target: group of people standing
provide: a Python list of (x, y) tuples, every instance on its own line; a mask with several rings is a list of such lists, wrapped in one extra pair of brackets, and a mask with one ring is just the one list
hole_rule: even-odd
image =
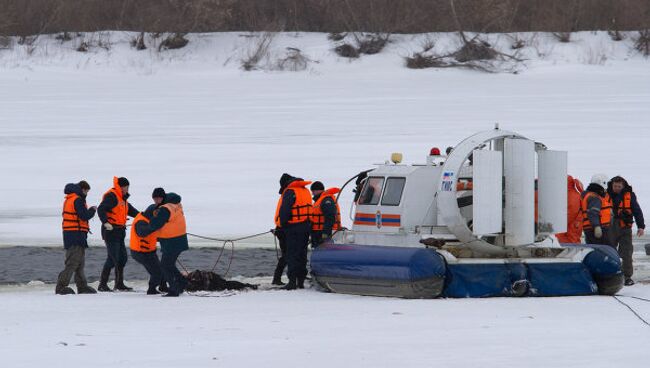
[[(64, 189), (65, 197), (62, 216), (63, 239), (66, 252), (64, 269), (59, 275), (55, 290), (55, 294), (68, 295), (76, 292), (68, 286), (73, 276), (79, 294), (93, 294), (98, 292), (129, 291), (133, 289), (124, 283), (124, 268), (127, 262), (126, 237), (128, 217), (133, 218), (130, 230), (129, 246), (132, 258), (143, 266), (150, 275), (147, 294), (152, 295), (167, 293), (163, 296), (173, 297), (181, 295), (189, 282), (176, 267), (176, 261), (182, 252), (189, 249), (184, 215), (180, 196), (175, 193), (166, 193), (163, 188), (155, 188), (152, 194), (153, 203), (144, 211), (137, 210), (129, 201), (129, 181), (123, 177), (114, 177), (113, 186), (103, 196), (99, 206), (87, 206), (86, 199), (91, 186), (85, 181), (67, 184)], [(278, 261), (273, 280), (273, 285), (283, 285), (282, 276), (286, 267), (289, 281), (284, 287), (288, 290), (303, 288), (307, 273), (307, 257), (309, 241), (315, 247), (329, 240), (341, 226), (340, 210), (335, 197), (340, 192), (339, 188), (326, 189), (321, 182), (310, 182), (284, 173), (280, 180), (280, 199), (276, 209), (274, 235), (278, 238), (282, 254)], [(90, 231), (89, 221), (97, 214), (101, 222), (101, 234), (106, 246), (107, 257), (101, 272), (97, 291), (89, 286), (85, 274), (85, 251), (88, 246), (87, 236)], [(114, 289), (110, 288), (108, 282), (113, 269), (115, 273)], [(159, 259), (155, 249), (159, 241), (163, 255)], [(305, 188), (311, 183), (310, 189)]]
[[(87, 236), (90, 231), (89, 221), (97, 214), (101, 222), (101, 234), (106, 246), (107, 257), (100, 275), (98, 290), (102, 292), (111, 292), (108, 282), (113, 268), (115, 272), (114, 290), (132, 291), (124, 282), (124, 268), (127, 262), (127, 252), (125, 242), (128, 216), (134, 218), (131, 226), (129, 247), (133, 259), (142, 264), (150, 275), (148, 295), (167, 293), (163, 296), (175, 297), (182, 293), (188, 282), (176, 267), (176, 260), (183, 251), (189, 249), (186, 231), (186, 224), (180, 196), (174, 193), (167, 193), (161, 188), (154, 189), (152, 196), (153, 203), (142, 213), (129, 203), (129, 181), (123, 177), (114, 177), (113, 186), (103, 196), (100, 205), (88, 207), (86, 198), (91, 188), (86, 181), (67, 184), (64, 189), (65, 197), (62, 216), (63, 239), (66, 252), (64, 269), (59, 275), (54, 293), (63, 295), (76, 293), (68, 286), (73, 276), (79, 294), (93, 294), (98, 291), (88, 285), (84, 270), (85, 262), (85, 249), (88, 248)], [(161, 244), (162, 256), (159, 260), (156, 250), (157, 241)]]
[[(283, 285), (286, 290), (302, 289), (307, 275), (307, 259), (308, 247), (310, 240), (313, 248), (331, 240), (332, 235), (341, 228), (341, 222), (340, 209), (336, 200), (336, 195), (340, 192), (340, 188), (333, 188), (325, 189), (324, 184), (318, 181), (312, 183), (285, 173), (280, 177), (280, 197), (277, 204), (274, 220), (276, 226), (274, 233), (278, 239), (281, 252), (274, 274), (272, 285)], [(286, 266), (287, 268), (288, 284), (284, 284), (281, 278)], [(310, 189), (306, 187), (311, 184)]]
[(568, 176), (568, 217), (567, 232), (555, 235), (561, 243), (581, 243), (581, 233), (584, 232), (586, 244), (602, 244), (614, 247), (622, 259), (622, 266), (626, 286), (634, 285), (633, 277), (633, 237), (632, 226), (636, 222), (637, 230), (637, 236), (643, 236), (645, 227), (644, 216), (635, 194), (626, 179), (620, 176), (616, 176), (610, 179), (605, 174), (594, 174), (585, 191), (580, 182), (572, 177)]

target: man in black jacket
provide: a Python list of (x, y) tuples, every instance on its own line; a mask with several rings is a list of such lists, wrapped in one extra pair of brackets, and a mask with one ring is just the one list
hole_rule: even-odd
[(93, 294), (97, 291), (88, 285), (84, 272), (85, 260), (85, 249), (88, 248), (87, 239), (87, 234), (89, 230), (88, 221), (95, 216), (96, 209), (95, 205), (87, 209), (86, 201), (86, 197), (90, 189), (89, 183), (82, 181), (77, 184), (66, 184), (64, 191), (66, 197), (63, 210), (63, 241), (66, 252), (65, 259), (65, 267), (58, 277), (55, 293), (61, 295), (72, 294), (76, 293), (68, 286), (73, 274), (74, 274), (78, 294)]
[(628, 286), (635, 284), (632, 279), (633, 271), (633, 255), (632, 226), (636, 220), (637, 230), (637, 236), (643, 236), (645, 227), (643, 213), (638, 202), (636, 195), (626, 180), (620, 176), (616, 176), (608, 182), (607, 192), (612, 202), (614, 219), (612, 227), (611, 241), (613, 246), (616, 247), (623, 261), (623, 271), (625, 278), (625, 285)]
[(311, 183), (284, 173), (280, 180), (280, 184), (281, 188), (285, 188), (278, 202), (275, 218), (276, 225), (282, 232), (285, 238), (287, 251), (288, 283), (285, 287), (288, 290), (293, 290), (297, 288), (304, 288), (304, 284), (307, 274), (307, 258), (309, 238), (311, 229), (310, 221), (312, 206), (311, 194), (305, 186)]
[(313, 197), (314, 205), (312, 219), (312, 226), (311, 239), (312, 247), (315, 248), (332, 238), (333, 233), (340, 228), (340, 212), (334, 195), (340, 192), (339, 188), (331, 188), (326, 191), (322, 182), (316, 181), (310, 187)]
[(104, 239), (107, 249), (107, 258), (105, 262), (100, 276), (99, 291), (111, 291), (107, 284), (112, 268), (115, 267), (115, 289), (122, 291), (131, 291), (132, 289), (124, 284), (124, 268), (127, 261), (127, 253), (125, 244), (127, 215), (134, 218), (140, 212), (132, 206), (127, 200), (130, 196), (129, 191), (129, 182), (125, 177), (115, 178), (113, 187), (106, 192), (98, 208), (97, 212), (102, 224), (102, 238)]

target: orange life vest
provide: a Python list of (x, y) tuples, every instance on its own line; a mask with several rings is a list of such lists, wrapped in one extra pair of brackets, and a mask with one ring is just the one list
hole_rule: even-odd
[(626, 223), (623, 220), (624, 213), (627, 213), (627, 216), (632, 217), (631, 194), (629, 191), (625, 192), (621, 201), (616, 209), (616, 217), (618, 220), (621, 228), (632, 228), (632, 223)]
[(64, 201), (62, 215), (63, 219), (62, 224), (63, 231), (76, 231), (89, 232), (89, 226), (88, 221), (81, 220), (78, 215), (74, 205), (76, 199), (81, 197), (77, 193), (72, 193), (67, 195)]
[(610, 226), (611, 218), (611, 213), (612, 205), (611, 200), (609, 196), (603, 198), (592, 192), (587, 192), (582, 199), (583, 228), (584, 229), (592, 229), (593, 227), (591, 223), (588, 218), (588, 201), (592, 196), (596, 196), (601, 202), (600, 221), (600, 226), (606, 228)]
[(183, 211), (181, 203), (177, 204), (168, 203), (161, 206), (169, 210), (170, 214), (169, 219), (158, 232), (158, 238), (166, 239), (178, 237), (186, 234), (186, 224), (185, 217)]
[(325, 190), (314, 204), (311, 218), (312, 228), (313, 231), (322, 231), (324, 227), (324, 217), (323, 213), (321, 209), (321, 204), (325, 198), (333, 198), (336, 208), (336, 218), (332, 228), (333, 231), (339, 230), (341, 227), (341, 220), (340, 209), (338, 204), (334, 195), (340, 192), (340, 188), (331, 188), (326, 190)]
[(282, 199), (286, 190), (292, 190), (294, 193), (296, 198), (291, 210), (291, 219), (287, 222), (290, 224), (295, 224), (309, 221), (313, 210), (312, 204), (312, 200), (310, 192), (306, 187), (308, 185), (312, 183), (309, 181), (294, 181), (288, 185), (286, 189), (283, 192), (276, 206), (275, 223), (277, 227), (281, 227), (280, 216), (280, 209), (282, 205)]
[(107, 212), (107, 216), (109, 224), (115, 225), (121, 227), (125, 227), (127, 222), (128, 208), (128, 202), (123, 198), (123, 194), (119, 185), (118, 184), (118, 178), (114, 176), (114, 186), (110, 189), (103, 195), (103, 199), (108, 195), (112, 193), (114, 194), (117, 200), (117, 205), (113, 208)]
[(158, 232), (154, 232), (149, 235), (145, 237), (141, 237), (137, 234), (136, 229), (136, 224), (141, 221), (142, 221), (148, 224), (150, 221), (140, 212), (135, 218), (132, 224), (130, 238), (130, 249), (134, 251), (139, 252), (147, 253), (156, 251), (156, 245)]

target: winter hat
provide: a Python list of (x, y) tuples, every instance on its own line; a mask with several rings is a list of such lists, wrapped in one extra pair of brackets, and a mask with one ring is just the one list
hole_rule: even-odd
[(323, 183), (319, 181), (315, 181), (310, 187), (311, 191), (319, 190), (323, 190), (325, 189)]
[(592, 184), (596, 184), (600, 186), (604, 189), (608, 188), (607, 187), (608, 179), (607, 175), (603, 174), (594, 174), (591, 179), (590, 183)]
[(152, 194), (152, 198), (165, 198), (165, 196), (166, 194), (164, 189), (159, 187), (154, 189)]
[(118, 177), (118, 186), (122, 187), (129, 186), (130, 184), (128, 180), (124, 177), (120, 177), (119, 179)]
[(81, 180), (78, 184), (79, 187), (83, 190), (90, 190), (91, 188), (88, 182), (84, 180)]
[(280, 187), (279, 194), (283, 194), (282, 193), (287, 186), (292, 182), (296, 180), (296, 178), (286, 173), (283, 173), (279, 181)]

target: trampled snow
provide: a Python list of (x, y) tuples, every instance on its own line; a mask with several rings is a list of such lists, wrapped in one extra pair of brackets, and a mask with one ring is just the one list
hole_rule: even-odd
[[(514, 130), (556, 149), (569, 151), (569, 171), (586, 183), (594, 172), (627, 176), (644, 205), (650, 197), (650, 177), (644, 169), (650, 150), (650, 62), (632, 50), (633, 33), (621, 42), (611, 41), (605, 32), (577, 34), (573, 43), (563, 44), (544, 34), (520, 34), (529, 44), (518, 55), (528, 60), (517, 74), (490, 74), (461, 70), (408, 70), (402, 57), (420, 49), (423, 40), (433, 39), (440, 50), (452, 48), (459, 43), (455, 34), (396, 35), (383, 53), (350, 61), (336, 56), (325, 34), (278, 34), (272, 43), (271, 55), (281, 55), (288, 46), (300, 48), (314, 62), (303, 72), (242, 71), (240, 61), (257, 42), (254, 34), (189, 35), (190, 43), (185, 49), (158, 52), (155, 47), (139, 52), (127, 45), (133, 34), (113, 32), (106, 35), (113, 45), (110, 51), (94, 47), (87, 54), (74, 51), (77, 41), (62, 43), (44, 35), (32, 47), (14, 45), (14, 50), (0, 50), (0, 172), (0, 244), (23, 245), (55, 245), (60, 243), (60, 211), (65, 183), (86, 179), (92, 187), (88, 203), (97, 205), (115, 175), (130, 178), (133, 204), (140, 210), (149, 204), (152, 189), (158, 185), (182, 195), (191, 232), (207, 235), (246, 234), (271, 229), (280, 175), (285, 172), (311, 180), (322, 180), (326, 186), (339, 186), (359, 171), (388, 159), (391, 152), (403, 152), (406, 163), (423, 162), (431, 146), (452, 146), (476, 131), (490, 129), (498, 122), (502, 129)], [(509, 52), (512, 36), (490, 34), (489, 41)], [(94, 219), (91, 241), (99, 245), (99, 223)], [(351, 196), (349, 188), (340, 200), (347, 214)], [(257, 241), (268, 245), (271, 237)]]
[[(260, 291), (237, 294), (216, 293), (209, 297), (182, 296), (176, 300), (143, 295), (146, 285), (140, 284), (138, 293), (127, 293), (55, 297), (50, 287), (26, 287), (0, 292), (1, 314), (0, 356), (5, 367), (68, 367), (72, 366), (117, 367), (415, 367), (608, 367), (646, 368), (649, 358), (650, 329), (612, 297), (517, 298), (413, 300), (351, 296), (321, 293), (310, 290), (293, 292), (275, 291)], [(619, 298), (650, 320), (650, 307), (647, 302), (627, 297)], [(624, 290), (625, 295), (650, 298), (649, 287), (638, 285)]]

